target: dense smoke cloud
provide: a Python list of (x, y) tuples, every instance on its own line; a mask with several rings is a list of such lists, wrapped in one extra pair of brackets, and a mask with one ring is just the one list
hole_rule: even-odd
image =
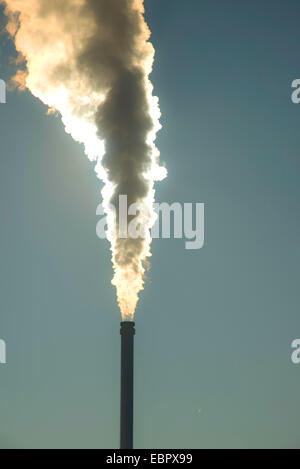
[(156, 133), (160, 129), (158, 99), (152, 96), (152, 86), (149, 80), (154, 57), (154, 49), (149, 41), (150, 33), (144, 19), (143, 0), (22, 0), (6, 0), (6, 13), (9, 19), (7, 30), (15, 40), (17, 51), (26, 61), (26, 71), (19, 71), (13, 81), (22, 89), (26, 87), (52, 110), (60, 113), (67, 132), (76, 140), (84, 144), (87, 157), (97, 162), (96, 171), (105, 184), (102, 194), (107, 213), (114, 271), (113, 283), (117, 289), (118, 301), (123, 318), (132, 318), (138, 299), (138, 293), (143, 288), (146, 257), (150, 256), (150, 235), (137, 239), (123, 239), (118, 236), (118, 211), (116, 218), (110, 211), (109, 204), (113, 203), (118, 208), (119, 195), (128, 195), (128, 205), (139, 202), (144, 206), (143, 224), (147, 234), (154, 221), (153, 205), (154, 197), (154, 181), (165, 178), (166, 171), (159, 166), (159, 154), (154, 144)]

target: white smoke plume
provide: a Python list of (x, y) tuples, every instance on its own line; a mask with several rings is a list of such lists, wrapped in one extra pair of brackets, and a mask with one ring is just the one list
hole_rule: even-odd
[[(96, 175), (106, 183), (102, 192), (103, 202), (108, 217), (108, 235), (111, 245), (114, 274), (112, 282), (116, 287), (118, 301), (123, 319), (133, 319), (139, 293), (143, 289), (146, 262), (150, 254), (151, 237), (149, 231), (155, 220), (153, 208), (154, 196), (154, 182), (166, 177), (166, 170), (159, 165), (159, 153), (155, 145), (156, 134), (160, 127), (160, 113), (158, 99), (153, 96), (153, 87), (149, 79), (154, 59), (154, 48), (149, 41), (150, 32), (145, 22), (143, 0), (6, 0), (5, 5), (8, 18), (7, 31), (14, 39), (20, 62), (23, 58), (26, 64), (26, 71), (20, 69), (12, 81), (21, 89), (27, 88), (49, 108), (49, 112), (58, 112), (61, 116), (66, 132), (83, 145), (89, 159), (96, 162)], [(128, 195), (128, 206), (137, 202), (143, 205), (143, 227), (147, 235), (143, 238), (121, 238), (118, 233), (118, 195)], [(111, 203), (117, 208), (117, 216), (108, 208)]]

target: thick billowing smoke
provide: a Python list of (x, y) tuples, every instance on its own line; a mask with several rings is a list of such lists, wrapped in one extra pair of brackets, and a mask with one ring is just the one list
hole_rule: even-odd
[[(26, 88), (49, 107), (49, 112), (59, 112), (67, 132), (77, 141), (83, 143), (88, 158), (97, 162), (95, 171), (105, 184), (102, 194), (108, 221), (108, 236), (111, 243), (114, 277), (112, 282), (116, 286), (118, 301), (123, 318), (132, 319), (138, 299), (138, 293), (143, 289), (146, 260), (150, 255), (150, 229), (154, 222), (153, 204), (154, 200), (154, 181), (164, 179), (167, 170), (159, 166), (159, 153), (154, 144), (156, 133), (160, 129), (158, 99), (152, 96), (152, 86), (149, 80), (154, 57), (154, 49), (149, 41), (150, 33), (144, 19), (143, 0), (6, 0), (6, 13), (9, 19), (7, 30), (14, 39), (20, 62), (23, 58), (26, 63), (26, 71), (19, 70), (13, 80), (16, 85), (22, 89)], [(124, 238), (119, 236), (118, 222), (118, 195), (128, 195), (128, 205), (139, 202), (143, 207), (143, 228), (146, 234), (143, 238)], [(110, 204), (114, 204), (117, 212), (111, 211)]]

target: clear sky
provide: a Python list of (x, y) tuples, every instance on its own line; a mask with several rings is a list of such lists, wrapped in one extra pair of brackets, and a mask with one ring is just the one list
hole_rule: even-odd
[[(168, 178), (157, 186), (157, 200), (161, 202), (201, 202), (206, 204), (205, 247), (198, 251), (186, 251), (182, 240), (154, 240), (152, 266), (136, 313), (135, 370), (135, 447), (140, 448), (300, 448), (300, 407), (299, 403), (300, 367), (291, 363), (291, 341), (300, 337), (299, 294), (300, 107), (291, 102), (291, 82), (300, 76), (299, 1), (239, 0), (182, 1), (176, 0), (146, 0), (147, 17), (156, 51), (156, 60), (152, 78), (161, 103), (163, 128), (159, 135), (158, 145), (169, 172)], [(7, 105), (0, 105), (1, 142), (0, 191), (1, 228), (0, 233), (0, 338), (6, 340), (8, 365), (0, 367), (0, 448), (117, 448), (119, 443), (119, 390), (120, 316), (111, 282), (112, 274), (109, 244), (96, 237), (96, 208), (100, 201), (100, 184), (81, 147), (68, 136), (58, 118), (46, 116), (46, 108), (28, 93), (8, 93)], [(0, 78), (7, 79), (12, 71), (8, 59), (12, 46), (0, 35)]]

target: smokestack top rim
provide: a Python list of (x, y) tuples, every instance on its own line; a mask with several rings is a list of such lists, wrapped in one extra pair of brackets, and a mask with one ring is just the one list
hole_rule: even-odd
[(123, 321), (120, 323), (121, 327), (120, 331), (121, 335), (124, 333), (131, 334), (135, 335), (135, 322), (133, 321)]

